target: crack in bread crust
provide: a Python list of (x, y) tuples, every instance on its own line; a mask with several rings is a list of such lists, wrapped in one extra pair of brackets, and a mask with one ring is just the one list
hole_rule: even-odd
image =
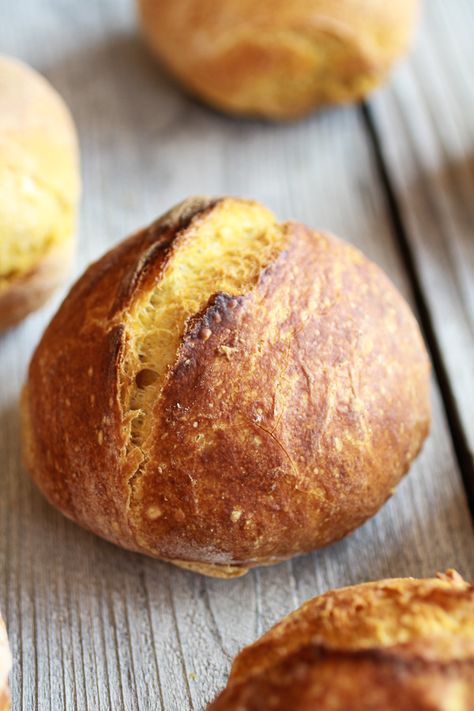
[[(250, 292), (258, 282), (262, 273), (283, 248), (285, 235), (268, 211), (248, 201), (233, 201), (231, 206), (223, 199), (204, 213), (194, 214), (190, 222), (176, 232), (171, 240), (158, 246), (162, 253), (158, 271), (154, 270), (152, 286), (145, 294), (142, 289), (130, 306), (125, 324), (126, 338), (121, 390), (124, 395), (123, 407), (128, 434), (126, 456), (139, 463), (128, 481), (131, 507), (136, 483), (148, 461), (148, 442), (155, 429), (154, 411), (178, 357), (179, 349), (187, 330), (188, 324), (206, 309), (218, 291), (229, 297), (237, 297)], [(176, 222), (177, 214), (173, 211), (164, 219), (164, 224)], [(210, 328), (202, 327), (198, 337), (206, 341)], [(153, 256), (147, 254), (145, 264), (153, 273)]]

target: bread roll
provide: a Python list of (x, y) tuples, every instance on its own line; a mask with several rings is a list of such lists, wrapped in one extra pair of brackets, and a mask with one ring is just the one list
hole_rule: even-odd
[(418, 0), (336, 0), (267, 0), (263, 3), (251, 0), (138, 0), (142, 30), (151, 49), (174, 75), (193, 93), (224, 111), (281, 119), (294, 118), (322, 105), (344, 103), (361, 99), (382, 82), (396, 59), (405, 52), (411, 40), (419, 6)]
[(8, 711), (11, 707), (10, 691), (9, 690), (8, 678), (11, 668), (11, 657), (5, 625), (1, 617), (0, 618), (0, 711)]
[(70, 293), (44, 335), (32, 360), (24, 400), (26, 463), (36, 483), (52, 503), (78, 523), (113, 542), (206, 574), (226, 577), (245, 573), (249, 567), (273, 563), (338, 540), (370, 517), (386, 501), (420, 449), (429, 427), (428, 360), (416, 322), (406, 304), (382, 272), (350, 245), (296, 223), (278, 224), (271, 212), (255, 202), (229, 198), (212, 200), (196, 198), (186, 201), (146, 229), (126, 240), (89, 268)]
[(70, 114), (61, 98), (45, 79), (30, 68), (14, 59), (0, 56), (0, 330), (11, 326), (40, 306), (63, 279), (70, 265), (79, 187), (77, 135)]
[(235, 659), (227, 687), (213, 704), (208, 707), (209, 711), (328, 711), (471, 711), (474, 707), (474, 587), (450, 570), (446, 575), (433, 579), (395, 579), (363, 584), (329, 592), (308, 602), (280, 622), (255, 643), (244, 649)]

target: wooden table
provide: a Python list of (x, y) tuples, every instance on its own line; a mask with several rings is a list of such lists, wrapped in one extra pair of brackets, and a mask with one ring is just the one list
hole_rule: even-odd
[(474, 577), (474, 537), (468, 503), (474, 508), (474, 82), (474, 6), (470, 0), (429, 0), (415, 52), (397, 68), (390, 83), (366, 105), (325, 111), (288, 126), (223, 117), (187, 98), (160, 71), (143, 49), (136, 32), (133, 3), (127, 0), (97, 0), (93, 2), (19, 0), (3, 6), (0, 51), (25, 59), (48, 77), (69, 103), (80, 131), (84, 187), (76, 275), (101, 252), (187, 195), (198, 193), (244, 195), (262, 200), (282, 218), (293, 218), (333, 231), (354, 243), (384, 268), (416, 308), (434, 361), (432, 434), (422, 454), (390, 503), (371, 521), (346, 540), (319, 552), (227, 582), (207, 579), (119, 549), (76, 527), (48, 506), (30, 482), (20, 463), (18, 399), (29, 357), (60, 298), (0, 339), (0, 604), (8, 625), (14, 659), (12, 682), (15, 710), (201, 710), (224, 684), (232, 655), (305, 599), (333, 587), (386, 576), (427, 575), (453, 566), (466, 576)]

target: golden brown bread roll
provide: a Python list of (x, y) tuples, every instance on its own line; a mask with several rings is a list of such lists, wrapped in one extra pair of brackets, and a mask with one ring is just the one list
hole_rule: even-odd
[(322, 105), (344, 103), (362, 98), (384, 80), (392, 64), (407, 48), (411, 39), (419, 6), (418, 0), (398, 0), (394, 3), (383, 0), (267, 0), (263, 3), (250, 0), (138, 0), (142, 28), (149, 46), (168, 68), (191, 91), (215, 106), (226, 111), (282, 119), (294, 118)]
[(0, 615), (0, 711), (8, 711), (11, 707), (10, 691), (9, 690), (8, 678), (11, 668), (11, 657), (6, 630), (3, 620)]
[(373, 515), (390, 495), (418, 452), (429, 428), (429, 362), (416, 323), (405, 302), (381, 271), (350, 245), (297, 223), (278, 224), (272, 214), (258, 203), (230, 198), (212, 200), (197, 198), (186, 201), (152, 225), (125, 241), (89, 268), (70, 293), (44, 335), (31, 362), (24, 404), (26, 463), (34, 479), (49, 500), (76, 522), (113, 542), (207, 574), (226, 577), (245, 573), (249, 567), (273, 563), (339, 539)]
[(75, 129), (69, 112), (61, 98), (46, 80), (29, 67), (11, 58), (0, 56), (0, 330), (13, 325), (42, 304), (63, 279), (70, 266), (73, 246), (72, 240), (75, 224), (79, 188), (78, 151)]
[(235, 659), (227, 687), (210, 707), (210, 711), (329, 711), (472, 711), (474, 707), (474, 587), (452, 571), (435, 579), (396, 579), (364, 584), (332, 591), (311, 600), (285, 618), (255, 643), (244, 649)]

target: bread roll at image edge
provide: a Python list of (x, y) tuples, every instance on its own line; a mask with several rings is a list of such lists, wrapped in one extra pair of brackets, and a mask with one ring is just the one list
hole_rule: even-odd
[(0, 615), (0, 711), (8, 711), (11, 707), (11, 702), (8, 678), (11, 668), (11, 657), (6, 630), (2, 617)]
[(474, 587), (452, 570), (433, 579), (390, 579), (334, 590), (308, 601), (300, 608), (283, 619), (253, 644), (243, 649), (234, 661), (227, 686), (207, 711), (369, 711), (471, 711), (474, 707)]
[(23, 399), (24, 447), (27, 469), (48, 500), (77, 523), (116, 544), (213, 576), (230, 577), (315, 549), (342, 538), (376, 512), (389, 497), (421, 447), (429, 428), (429, 363), (417, 324), (405, 302), (379, 268), (348, 244), (294, 222), (279, 224), (265, 207), (247, 200), (198, 198), (186, 201), (156, 222), (119, 245), (90, 267), (75, 285), (47, 329), (33, 357)]
[(62, 98), (46, 79), (29, 66), (14, 58), (0, 55), (0, 331), (9, 328), (43, 305), (57, 287), (64, 281), (72, 263), (77, 206), (80, 191), (79, 152), (76, 131), (72, 117)]
[(142, 31), (149, 47), (171, 73), (190, 91), (217, 108), (231, 113), (253, 115), (280, 120), (296, 118), (318, 107), (360, 100), (384, 81), (393, 64), (409, 47), (421, 6), (419, 0), (398, 0), (392, 3), (381, 0), (270, 0), (262, 4), (250, 0), (179, 0), (137, 0)]

